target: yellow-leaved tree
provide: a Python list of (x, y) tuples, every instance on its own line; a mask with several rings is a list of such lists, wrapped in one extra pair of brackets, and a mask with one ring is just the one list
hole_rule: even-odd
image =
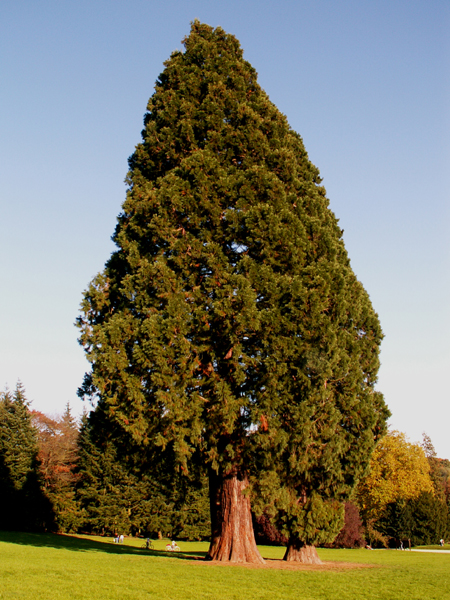
[(367, 474), (360, 484), (357, 491), (357, 499), (369, 538), (374, 539), (378, 537), (376, 530), (376, 522), (382, 515), (384, 510), (388, 504), (400, 499), (406, 500), (416, 498), (423, 492), (429, 492), (434, 494), (434, 488), (430, 473), (430, 466), (424, 451), (421, 445), (409, 442), (405, 434), (397, 431), (390, 431), (378, 444), (372, 456), (369, 469)]

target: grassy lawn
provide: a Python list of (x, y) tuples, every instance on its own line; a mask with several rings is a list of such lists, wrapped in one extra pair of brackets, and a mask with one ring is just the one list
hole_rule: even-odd
[[(208, 544), (180, 542), (182, 553), (175, 555), (168, 555), (162, 551), (167, 541), (156, 541), (153, 553), (140, 549), (143, 540), (127, 538), (123, 545), (114, 544), (112, 538), (59, 536), (47, 534), (0, 533), (0, 599), (29, 600), (43, 599), (48, 600), (141, 600), (154, 598), (160, 600), (251, 600), (255, 599), (348, 600), (360, 599), (413, 600), (450, 600), (450, 554), (413, 553), (390, 550), (318, 550), (322, 560), (344, 563), (370, 564), (373, 568), (334, 568), (330, 570), (300, 570), (254, 569), (237, 566), (215, 566), (196, 560), (204, 555)], [(261, 552), (265, 558), (282, 558), (283, 548), (261, 546)]]

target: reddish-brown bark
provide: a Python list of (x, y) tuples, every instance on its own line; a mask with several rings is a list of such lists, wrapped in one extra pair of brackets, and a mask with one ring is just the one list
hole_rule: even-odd
[(284, 561), (297, 562), (305, 564), (322, 564), (315, 547), (310, 545), (305, 544), (299, 540), (291, 538), (290, 540), (283, 559)]
[(263, 564), (264, 560), (261, 556), (256, 545), (253, 528), (250, 503), (249, 498), (243, 493), (248, 485), (247, 475), (234, 472), (224, 475), (210, 471), (210, 479), (211, 526), (212, 530), (210, 547), (206, 558), (210, 560), (237, 563), (252, 563)]

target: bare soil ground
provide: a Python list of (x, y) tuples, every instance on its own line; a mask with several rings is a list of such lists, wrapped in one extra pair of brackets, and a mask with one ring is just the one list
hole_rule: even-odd
[(378, 567), (379, 565), (366, 564), (360, 563), (338, 562), (325, 561), (319, 565), (311, 565), (293, 562), (288, 562), (278, 559), (265, 559), (265, 564), (237, 563), (231, 563), (216, 561), (196, 561), (204, 565), (225, 566), (229, 567), (234, 566), (252, 569), (271, 569), (295, 571), (329, 571), (372, 568)]

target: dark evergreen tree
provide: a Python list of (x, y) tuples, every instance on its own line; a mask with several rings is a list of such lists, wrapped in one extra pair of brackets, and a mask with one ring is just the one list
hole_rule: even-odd
[(99, 406), (89, 417), (84, 416), (79, 445), (77, 497), (83, 513), (83, 529), (93, 533), (108, 534), (120, 533), (170, 536), (179, 539), (204, 539), (208, 534), (210, 529), (207, 487), (204, 482), (181, 476), (174, 468), (173, 459), (160, 452), (155, 456), (144, 454), (131, 437), (118, 435), (117, 426), (109, 422)]
[(408, 500), (400, 499), (388, 505), (376, 527), (386, 536), (397, 541), (408, 540), (414, 545), (424, 545), (437, 544), (441, 538), (446, 538), (450, 532), (450, 526), (448, 506), (442, 497), (428, 492), (423, 492), (418, 497)]
[(79, 458), (77, 469), (79, 480), (77, 486), (77, 496), (83, 515), (83, 529), (95, 533), (108, 534), (124, 533), (122, 534), (136, 533), (142, 524), (139, 518), (142, 508), (146, 503), (146, 487), (144, 482), (135, 477), (124, 467), (122, 458), (119, 454), (111, 431), (102, 432), (96, 426), (102, 427), (105, 423), (96, 423), (85, 415), (81, 430), (79, 442)]
[(411, 541), (416, 524), (411, 501), (400, 498), (394, 502), (390, 503), (386, 506), (380, 519), (376, 524), (376, 527), (385, 538), (390, 541), (390, 546), (399, 547), (402, 540), (407, 540), (409, 548), (411, 545)]
[(366, 292), (352, 272), (336, 218), (329, 208), (318, 170), (309, 161), (303, 143), (258, 84), (255, 70), (244, 58), (238, 42), (233, 36), (195, 21), (183, 52), (173, 52), (158, 80), (145, 117), (142, 140), (129, 160), (128, 191), (114, 236), (117, 249), (86, 292), (79, 321), (80, 339), (93, 366), (79, 393), (102, 402), (105, 413), (138, 442), (149, 448), (170, 449), (182, 473), (187, 473), (197, 459), (208, 469), (212, 528), (210, 559), (262, 562), (254, 540), (250, 508), (249, 477), (256, 482), (264, 472), (264, 501), (278, 515), (291, 540), (287, 559), (299, 559), (302, 547), (334, 536), (341, 526), (341, 505), (364, 470), (377, 437), (384, 432), (387, 413), (381, 394), (375, 392), (381, 329)]
[(423, 493), (417, 498), (410, 500), (411, 506), (411, 512), (414, 518), (414, 527), (411, 538), (412, 543), (415, 545), (426, 544), (424, 545), (434, 544), (438, 544), (440, 539), (447, 537), (448, 529), (448, 510), (445, 502), (439, 497), (430, 493)]
[(21, 530), (33, 530), (53, 528), (53, 516), (50, 504), (42, 492), (39, 468), (37, 438), (36, 431), (32, 425), (31, 418), (23, 385), (19, 381), (13, 394), (8, 391), (0, 393), (0, 482), (1, 486), (0, 503), (0, 529)]
[(170, 517), (172, 526), (172, 538), (192, 540), (196, 540), (209, 539), (211, 531), (210, 510), (208, 483), (205, 477), (198, 479), (187, 479), (186, 477), (178, 478), (180, 485), (171, 488), (171, 494), (173, 501), (173, 506)]

